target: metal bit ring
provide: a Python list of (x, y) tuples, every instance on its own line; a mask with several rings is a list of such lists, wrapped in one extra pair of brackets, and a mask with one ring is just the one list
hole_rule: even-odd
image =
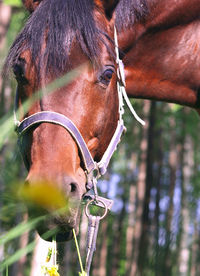
[[(107, 206), (102, 200), (98, 199), (98, 202), (101, 202), (103, 205), (105, 209), (104, 213), (100, 218), (101, 221), (107, 214), (108, 212), (108, 207)], [(89, 217), (90, 216), (89, 207), (89, 206), (91, 203), (96, 201), (97, 200), (93, 199), (89, 201), (86, 206), (85, 209), (86, 216)]]

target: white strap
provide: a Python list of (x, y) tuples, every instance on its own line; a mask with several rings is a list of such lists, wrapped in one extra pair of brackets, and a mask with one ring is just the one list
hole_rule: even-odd
[[(125, 87), (126, 86), (125, 81), (125, 77), (124, 66), (122, 61), (119, 56), (119, 51), (117, 35), (116, 27), (114, 25), (114, 36), (115, 42), (116, 60), (117, 65), (118, 63), (117, 73), (118, 77), (121, 81), (121, 83), (118, 82), (119, 101), (119, 102), (121, 101), (123, 107), (123, 100), (119, 99), (122, 97), (123, 97), (129, 109), (137, 121), (143, 125), (145, 125), (145, 122), (138, 116), (133, 107), (127, 95)], [(119, 95), (121, 94), (122, 96)]]

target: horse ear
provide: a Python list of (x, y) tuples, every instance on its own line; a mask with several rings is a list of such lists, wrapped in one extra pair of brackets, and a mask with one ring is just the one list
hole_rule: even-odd
[(35, 10), (42, 0), (22, 0), (23, 3), (27, 10), (31, 13)]
[(117, 5), (119, 1), (120, 0), (102, 0), (102, 3), (105, 10), (105, 13), (108, 19), (110, 20), (112, 17), (114, 10)]

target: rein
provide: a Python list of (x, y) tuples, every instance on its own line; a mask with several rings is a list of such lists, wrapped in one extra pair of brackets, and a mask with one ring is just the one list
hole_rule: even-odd
[[(14, 110), (14, 119), (17, 135), (18, 133), (18, 142), (26, 167), (28, 167), (25, 156), (23, 152), (22, 141), (23, 136), (33, 127), (41, 123), (49, 123), (59, 125), (67, 130), (75, 141), (80, 151), (87, 178), (86, 188), (89, 190), (93, 189), (94, 195), (87, 194), (86, 197), (89, 197), (90, 199), (86, 206), (86, 214), (89, 220), (88, 233), (88, 239), (86, 263), (86, 271), (88, 276), (89, 274), (92, 257), (95, 250), (96, 241), (99, 223), (107, 214), (108, 210), (110, 210), (112, 206), (113, 201), (99, 196), (97, 190), (97, 180), (106, 173), (110, 160), (120, 141), (122, 134), (126, 130), (123, 119), (124, 109), (124, 100), (135, 118), (137, 120), (143, 125), (146, 123), (138, 117), (131, 104), (126, 93), (125, 86), (125, 75), (123, 62), (119, 57), (119, 52), (116, 28), (114, 28), (115, 47), (117, 68), (117, 85), (119, 104), (119, 117), (116, 130), (100, 162), (96, 162), (91, 155), (89, 150), (81, 134), (75, 124), (67, 117), (62, 114), (52, 111), (46, 111), (38, 112), (28, 117), (21, 121), (17, 121), (17, 111), (18, 107), (17, 103), (18, 97), (18, 89), (16, 90), (16, 94)], [(91, 204), (104, 208), (104, 214), (101, 216), (91, 216), (89, 209)]]

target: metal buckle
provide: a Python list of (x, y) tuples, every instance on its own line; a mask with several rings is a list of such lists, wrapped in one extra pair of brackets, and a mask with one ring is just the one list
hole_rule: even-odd
[(96, 199), (93, 199), (88, 202), (85, 208), (85, 212), (87, 217), (90, 218), (91, 215), (89, 210), (89, 206), (93, 203), (94, 203), (93, 205), (104, 208), (105, 210), (102, 216), (100, 216), (99, 220), (102, 220), (106, 216), (108, 212), (108, 208), (104, 200), (102, 200), (98, 198), (98, 202), (97, 204)]
[(88, 203), (92, 204), (90, 203), (95, 202), (95, 205), (102, 208), (105, 208), (105, 205), (108, 210), (111, 210), (112, 206), (114, 201), (110, 199), (105, 198), (100, 196), (99, 195), (96, 201), (95, 195), (91, 194), (86, 194), (85, 197), (86, 200), (88, 200), (88, 202), (86, 206), (88, 205)]

